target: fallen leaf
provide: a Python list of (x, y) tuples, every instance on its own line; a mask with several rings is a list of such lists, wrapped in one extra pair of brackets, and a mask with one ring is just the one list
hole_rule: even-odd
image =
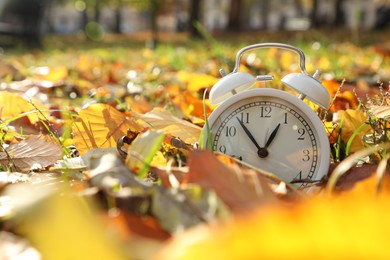
[(34, 245), (44, 259), (129, 259), (129, 255), (126, 255), (117, 238), (110, 235), (105, 228), (102, 221), (95, 216), (99, 213), (96, 205), (92, 203), (88, 203), (79, 195), (63, 196), (71, 192), (62, 186), (56, 185), (49, 186), (28, 184), (19, 184), (6, 187), (5, 194), (11, 197), (18, 203), (14, 209), (18, 216), (24, 216), (19, 219), (18, 228), (29, 241)]
[(12, 144), (5, 149), (6, 152), (0, 152), (0, 163), (4, 169), (8, 169), (11, 165), (15, 167), (20, 171), (26, 172), (32, 169), (41, 169), (53, 164), (62, 157), (62, 150), (59, 144), (53, 141), (50, 137), (46, 136), (30, 136), (25, 139), (16, 143)]
[(207, 74), (196, 73), (192, 73), (185, 71), (182, 70), (177, 73), (177, 76), (179, 80), (183, 82), (188, 84), (187, 88), (189, 91), (196, 92), (201, 89), (203, 88), (207, 88), (213, 86), (219, 79), (215, 77), (211, 76)]
[(158, 150), (159, 150), (164, 139), (164, 133), (161, 131), (149, 131), (137, 137), (129, 147), (127, 154), (126, 162), (129, 168), (134, 170), (134, 172), (137, 172), (140, 177), (144, 178), (146, 174), (149, 169), (150, 165)]
[[(338, 111), (338, 118), (344, 118), (342, 127), (341, 131), (341, 137), (344, 142), (347, 143), (349, 139), (358, 128), (368, 120), (368, 116), (364, 112), (360, 110), (353, 110), (349, 109), (344, 111)], [(355, 152), (364, 148), (363, 137), (367, 134), (372, 130), (370, 126), (366, 125), (357, 134), (353, 140), (350, 148), (350, 152)]]
[(143, 128), (132, 119), (127, 117), (122, 113), (110, 106), (105, 104), (95, 104), (87, 107), (79, 112), (79, 115), (72, 126), (72, 130), (74, 135), (74, 143), (81, 156), (93, 148), (101, 148), (116, 147), (117, 142), (122, 136), (126, 135), (128, 129), (135, 131), (141, 131)]
[[(0, 91), (0, 119), (10, 119), (15, 117), (22, 113), (37, 110), (44, 111), (48, 109), (47, 107), (41, 104), (35, 99), (31, 99), (31, 103), (30, 101), (15, 93), (11, 93), (6, 91)], [(38, 111), (36, 113), (32, 113), (27, 115), (31, 122), (35, 123), (40, 120), (40, 116)], [(50, 115), (48, 113), (44, 112), (45, 117), (48, 117)]]
[(386, 105), (380, 106), (376, 105), (372, 105), (369, 107), (369, 111), (375, 116), (382, 119), (388, 119), (388, 118), (390, 115), (390, 106), (384, 106)]
[(144, 126), (156, 130), (163, 130), (167, 134), (169, 134), (178, 137), (182, 140), (187, 143), (195, 143), (199, 139), (201, 128), (189, 122), (176, 117), (169, 112), (160, 108), (154, 108), (153, 110), (145, 114), (136, 114), (135, 116), (145, 122)]
[(388, 222), (390, 215), (389, 201), (390, 197), (388, 193), (381, 197), (368, 196), (363, 192), (348, 196), (337, 197), (333, 199), (318, 197), (290, 207), (272, 206), (262, 208), (250, 214), (239, 216), (233, 222), (225, 223), (212, 227), (208, 226), (203, 226), (187, 231), (171, 240), (154, 259), (162, 260), (213, 259), (389, 259), (390, 253), (387, 248), (390, 229)]
[(205, 189), (214, 190), (222, 201), (233, 211), (237, 213), (243, 212), (245, 210), (252, 209), (258, 207), (264, 203), (274, 201), (275, 197), (269, 186), (269, 183), (257, 173), (255, 171), (242, 168), (236, 164), (226, 165), (226, 162), (221, 161), (209, 151), (195, 151), (190, 154), (189, 165), (189, 172), (185, 175), (184, 183), (194, 183), (198, 184)]

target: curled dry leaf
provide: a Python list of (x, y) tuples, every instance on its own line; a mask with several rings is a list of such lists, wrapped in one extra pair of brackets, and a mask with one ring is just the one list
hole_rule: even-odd
[(0, 163), (4, 169), (8, 169), (11, 164), (19, 170), (19, 171), (26, 172), (32, 169), (41, 169), (53, 164), (62, 157), (62, 151), (60, 145), (47, 136), (30, 136), (23, 140), (16, 143), (12, 144), (5, 149), (5, 152), (0, 152)]
[(136, 117), (143, 120), (145, 124), (143, 125), (146, 127), (150, 127), (155, 130), (163, 130), (166, 134), (170, 134), (174, 136), (178, 137), (182, 140), (187, 143), (195, 143), (199, 139), (201, 128), (189, 122), (176, 117), (169, 112), (163, 109), (159, 108), (154, 108), (152, 111), (145, 114), (135, 114)]
[(143, 128), (132, 119), (127, 117), (122, 113), (109, 105), (103, 104), (94, 104), (80, 111), (78, 116), (72, 126), (72, 130), (74, 135), (74, 143), (81, 156), (93, 148), (101, 148), (116, 147), (118, 139), (125, 135), (126, 135), (128, 129), (135, 131), (141, 131)]

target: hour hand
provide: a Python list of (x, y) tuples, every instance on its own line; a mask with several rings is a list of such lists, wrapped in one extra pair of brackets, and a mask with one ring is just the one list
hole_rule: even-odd
[(271, 144), (275, 137), (278, 131), (281, 124), (279, 123), (277, 126), (272, 132), (265, 145), (265, 148), (269, 148), (267, 147)]

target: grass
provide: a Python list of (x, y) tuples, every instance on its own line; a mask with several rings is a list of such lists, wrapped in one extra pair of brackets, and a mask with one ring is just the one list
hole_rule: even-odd
[[(16, 59), (27, 66), (52, 66), (65, 65), (71, 68), (77, 64), (80, 55), (87, 55), (106, 62), (120, 62), (129, 67), (139, 67), (146, 64), (153, 63), (157, 66), (194, 71), (200, 71), (205, 70), (207, 61), (214, 60), (220, 66), (230, 72), (234, 65), (235, 54), (241, 48), (248, 45), (261, 42), (281, 42), (297, 46), (305, 52), (310, 72), (319, 69), (332, 75), (339, 80), (356, 78), (356, 68), (367, 69), (367, 73), (371, 73), (376, 68), (372, 68), (373, 64), (380, 62), (375, 66), (385, 69), (390, 69), (389, 61), (381, 57), (371, 46), (375, 44), (385, 43), (389, 33), (379, 32), (362, 32), (358, 41), (352, 39), (350, 31), (342, 31), (326, 30), (320, 31), (312, 30), (303, 32), (264, 32), (242, 33), (218, 33), (208, 36), (214, 39), (205, 41), (190, 39), (187, 34), (180, 34), (160, 33), (159, 38), (159, 43), (154, 51), (146, 52), (146, 44), (150, 39), (150, 33), (141, 33), (133, 35), (106, 35), (102, 41), (97, 42), (87, 41), (83, 35), (60, 36), (51, 35), (44, 38), (44, 50), (27, 50), (20, 46), (12, 49), (5, 49), (3, 56), (4, 60)], [(262, 61), (261, 65), (274, 70), (280, 67), (279, 62), (268, 57), (266, 51), (259, 51), (258, 54)]]

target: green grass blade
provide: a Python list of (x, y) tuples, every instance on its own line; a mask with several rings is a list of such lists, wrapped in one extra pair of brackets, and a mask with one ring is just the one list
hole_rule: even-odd
[(361, 132), (361, 131), (364, 127), (365, 125), (366, 127), (366, 123), (364, 123), (356, 129), (348, 140), (347, 144), (346, 145), (346, 155), (347, 157), (350, 153), (350, 151), (351, 145), (354, 139), (357, 135), (357, 134)]

